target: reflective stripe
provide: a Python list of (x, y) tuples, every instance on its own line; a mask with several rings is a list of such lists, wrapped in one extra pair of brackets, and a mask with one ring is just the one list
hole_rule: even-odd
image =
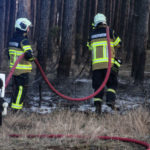
[(88, 41), (86, 46), (90, 49), (88, 50), (92, 50), (92, 48), (90, 44), (89, 43)]
[(9, 53), (10, 54), (14, 54), (21, 55), (25, 52), (21, 51), (12, 50), (10, 48)]
[(108, 46), (104, 45), (103, 50), (103, 58), (106, 58), (107, 56), (107, 47)]
[(120, 43), (118, 42), (121, 42), (121, 40), (118, 36), (117, 38), (114, 42), (114, 46), (116, 46)]
[(113, 89), (109, 88), (108, 90), (107, 88), (107, 92), (111, 92), (115, 94), (116, 94), (116, 91)]
[(116, 60), (115, 63), (119, 68), (121, 66), (120, 63), (119, 64)]
[(12, 103), (11, 106), (11, 108), (18, 109), (22, 109), (23, 105), (23, 102), (22, 104), (18, 104)]
[[(92, 64), (95, 64), (100, 62), (100, 63), (104, 62), (108, 62), (109, 61), (108, 58), (100, 58), (98, 59), (94, 59), (92, 60)], [(114, 58), (110, 59), (113, 60), (110, 62), (114, 63)]]
[[(91, 45), (92, 47), (101, 46), (107, 45), (107, 41), (101, 41), (99, 42), (93, 42)], [(110, 42), (111, 47), (115, 46), (114, 45), (114, 43), (112, 42)]]
[(19, 104), (20, 102), (23, 90), (23, 86), (19, 86), (19, 89), (16, 101), (16, 104)]
[(100, 38), (104, 37), (102, 38), (106, 37), (106, 33), (102, 33), (98, 34), (95, 34), (91, 36), (92, 39), (96, 38)]
[(23, 46), (24, 51), (26, 52), (28, 50), (32, 50), (31, 46), (29, 45), (25, 45), (27, 46)]
[(9, 46), (15, 47), (13, 46), (18, 47), (19, 45), (19, 43), (15, 42), (9, 42)]
[(103, 100), (100, 98), (94, 98), (94, 102), (98, 101), (102, 102)]
[[(32, 65), (24, 65), (18, 64), (20, 65), (17, 65), (16, 69), (19, 69), (24, 70), (25, 69), (32, 70)], [(10, 67), (11, 68), (14, 66), (11, 62)]]
[(96, 59), (96, 47), (94, 47), (93, 50), (93, 59)]

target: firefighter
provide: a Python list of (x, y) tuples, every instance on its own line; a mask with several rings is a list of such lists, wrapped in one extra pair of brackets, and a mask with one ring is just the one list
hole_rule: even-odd
[(32, 70), (32, 65), (31, 63), (34, 59), (33, 55), (33, 51), (29, 42), (29, 40), (27, 34), (30, 31), (31, 23), (27, 18), (20, 18), (16, 20), (15, 25), (15, 30), (14, 34), (12, 38), (9, 42), (8, 48), (9, 50), (10, 66), (10, 70), (14, 65), (15, 63), (19, 56), (20, 56), (23, 54), (24, 54), (24, 58), (20, 61), (16, 67), (16, 68), (13, 75), (13, 89), (14, 87), (13, 94), (11, 100), (11, 107), (14, 112), (15, 112), (22, 109), (23, 107), (23, 102), (27, 91), (27, 87), (29, 78), (29, 74)]
[[(103, 82), (104, 81), (108, 66), (108, 50), (107, 39), (106, 30), (107, 24), (105, 15), (99, 13), (95, 15), (94, 20), (94, 24), (93, 29), (89, 37), (88, 45), (87, 45), (92, 52), (92, 86), (95, 91), (98, 89)], [(107, 87), (106, 96), (106, 104), (113, 109), (115, 108), (116, 91), (117, 87), (117, 77), (120, 65), (120, 61), (117, 59), (116, 58), (116, 54), (115, 49), (121, 45), (121, 40), (111, 28), (109, 32), (110, 36), (111, 54), (111, 64), (112, 66), (111, 71), (106, 87)], [(96, 112), (100, 114), (101, 112), (101, 108), (103, 100), (104, 93), (104, 89), (94, 97), (94, 104), (96, 108)]]

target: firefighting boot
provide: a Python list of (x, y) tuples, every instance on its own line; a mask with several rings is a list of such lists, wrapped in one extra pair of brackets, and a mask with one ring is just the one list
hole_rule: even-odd
[(115, 100), (114, 102), (108, 103), (107, 102), (107, 106), (109, 106), (112, 110), (116, 111), (120, 111), (120, 108), (116, 106), (115, 105)]
[(112, 89), (113, 88), (109, 88), (107, 89), (106, 98), (106, 102), (107, 106), (108, 106), (113, 110), (117, 110), (117, 108), (115, 106), (116, 94), (116, 90)]
[(94, 111), (98, 114), (101, 114), (102, 112), (102, 107), (101, 109), (102, 105), (102, 102), (98, 101), (95, 101), (94, 103), (96, 110)]
[(115, 110), (115, 102), (110, 102), (112, 103), (107, 102), (107, 106), (108, 106), (113, 110)]

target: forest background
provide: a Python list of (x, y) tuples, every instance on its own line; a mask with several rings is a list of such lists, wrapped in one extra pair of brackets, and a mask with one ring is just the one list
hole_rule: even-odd
[(81, 0), (0, 0), (0, 19), (1, 17), (0, 32), (1, 37), (0, 44), (0, 70), (6, 72), (7, 68), (8, 61), (7, 54), (7, 45), (10, 38), (11, 38), (14, 31), (14, 24), (16, 19), (20, 17), (26, 17), (32, 21), (33, 27), (29, 36), (32, 42), (33, 47), (35, 55), (45, 71), (48, 71), (49, 67), (53, 72), (53, 68), (57, 73), (57, 77), (61, 76), (67, 77), (72, 75), (71, 73), (72, 63), (78, 67), (82, 65), (89, 56), (89, 51), (86, 45), (88, 38), (88, 36), (92, 28), (92, 24), (95, 13), (102, 13), (106, 15), (108, 25), (115, 30), (115, 31), (121, 38), (123, 42), (122, 47), (119, 51), (118, 56), (123, 59), (124, 63), (132, 63), (131, 74), (134, 78), (136, 83), (140, 81), (144, 80), (144, 73), (147, 50), (150, 46), (150, 0)]
[[(90, 54), (88, 49), (86, 46), (89, 34), (92, 28), (93, 18), (96, 13), (102, 13), (106, 15), (108, 24), (121, 38), (123, 42), (121, 50), (119, 49), (118, 57), (122, 58), (124, 64), (131, 64), (131, 75), (137, 84), (144, 80), (144, 75), (146, 60), (150, 47), (150, 0), (0, 0), (0, 16), (1, 20), (0, 27), (0, 34), (1, 38), (0, 43), (0, 72), (9, 73), (9, 61), (7, 55), (7, 47), (9, 39), (11, 38), (15, 29), (14, 28), (15, 20), (20, 17), (28, 17), (32, 22), (33, 26), (29, 36), (35, 55), (46, 73), (56, 73), (58, 76), (71, 77), (80, 71), (84, 67), (85, 63), (88, 63), (90, 72)], [(92, 114), (68, 112), (55, 111), (50, 114), (40, 115), (33, 113), (23, 113), (12, 115), (10, 111), (4, 120), (2, 130), (0, 130), (0, 149), (17, 149), (22, 150), (27, 149), (57, 149), (63, 145), (67, 150), (69, 144), (76, 149), (92, 148), (99, 149), (118, 149), (116, 147), (122, 147), (119, 149), (130, 149), (141, 150), (141, 146), (134, 147), (130, 144), (117, 142), (117, 146), (109, 143), (98, 144), (93, 142), (93, 138), (89, 140), (82, 141), (66, 140), (66, 143), (62, 140), (49, 140), (31, 139), (27, 140), (26, 138), (11, 139), (7, 138), (9, 134), (24, 134), (22, 135), (47, 133), (56, 134), (77, 134), (82, 135), (86, 134), (94, 136), (111, 136), (130, 137), (149, 142), (150, 122), (149, 113), (150, 107), (148, 104), (148, 109), (134, 109), (125, 115), (120, 114), (114, 115), (105, 114), (104, 116), (98, 117)], [(55, 94), (55, 102), (52, 98), (52, 103), (49, 107), (53, 106), (52, 104), (59, 103)], [(131, 85), (128, 91), (133, 93), (133, 88)], [(133, 96), (139, 96), (137, 89)], [(121, 93), (126, 94), (122, 89), (117, 93)], [(145, 98), (139, 99), (144, 101), (147, 98), (144, 93)], [(38, 78), (38, 69), (35, 73)], [(34, 98), (37, 93), (33, 92)], [(135, 103), (134, 99), (132, 96), (133, 103)], [(125, 87), (129, 87), (126, 83)], [(57, 110), (61, 110), (59, 106)], [(104, 144), (105, 148), (101, 148)], [(130, 95), (128, 92), (126, 96)]]

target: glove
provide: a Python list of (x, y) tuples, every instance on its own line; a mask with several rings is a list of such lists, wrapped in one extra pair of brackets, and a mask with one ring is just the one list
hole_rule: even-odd
[(31, 61), (31, 62), (35, 60), (37, 58), (33, 57), (27, 60), (30, 61)]
[(36, 58), (34, 58), (32, 52), (29, 50), (25, 52), (24, 57), (27, 61), (32, 61)]
[(120, 66), (122, 63), (123, 62), (119, 59), (115, 59), (115, 61), (111, 69), (112, 73), (116, 75), (118, 75), (119, 70)]

